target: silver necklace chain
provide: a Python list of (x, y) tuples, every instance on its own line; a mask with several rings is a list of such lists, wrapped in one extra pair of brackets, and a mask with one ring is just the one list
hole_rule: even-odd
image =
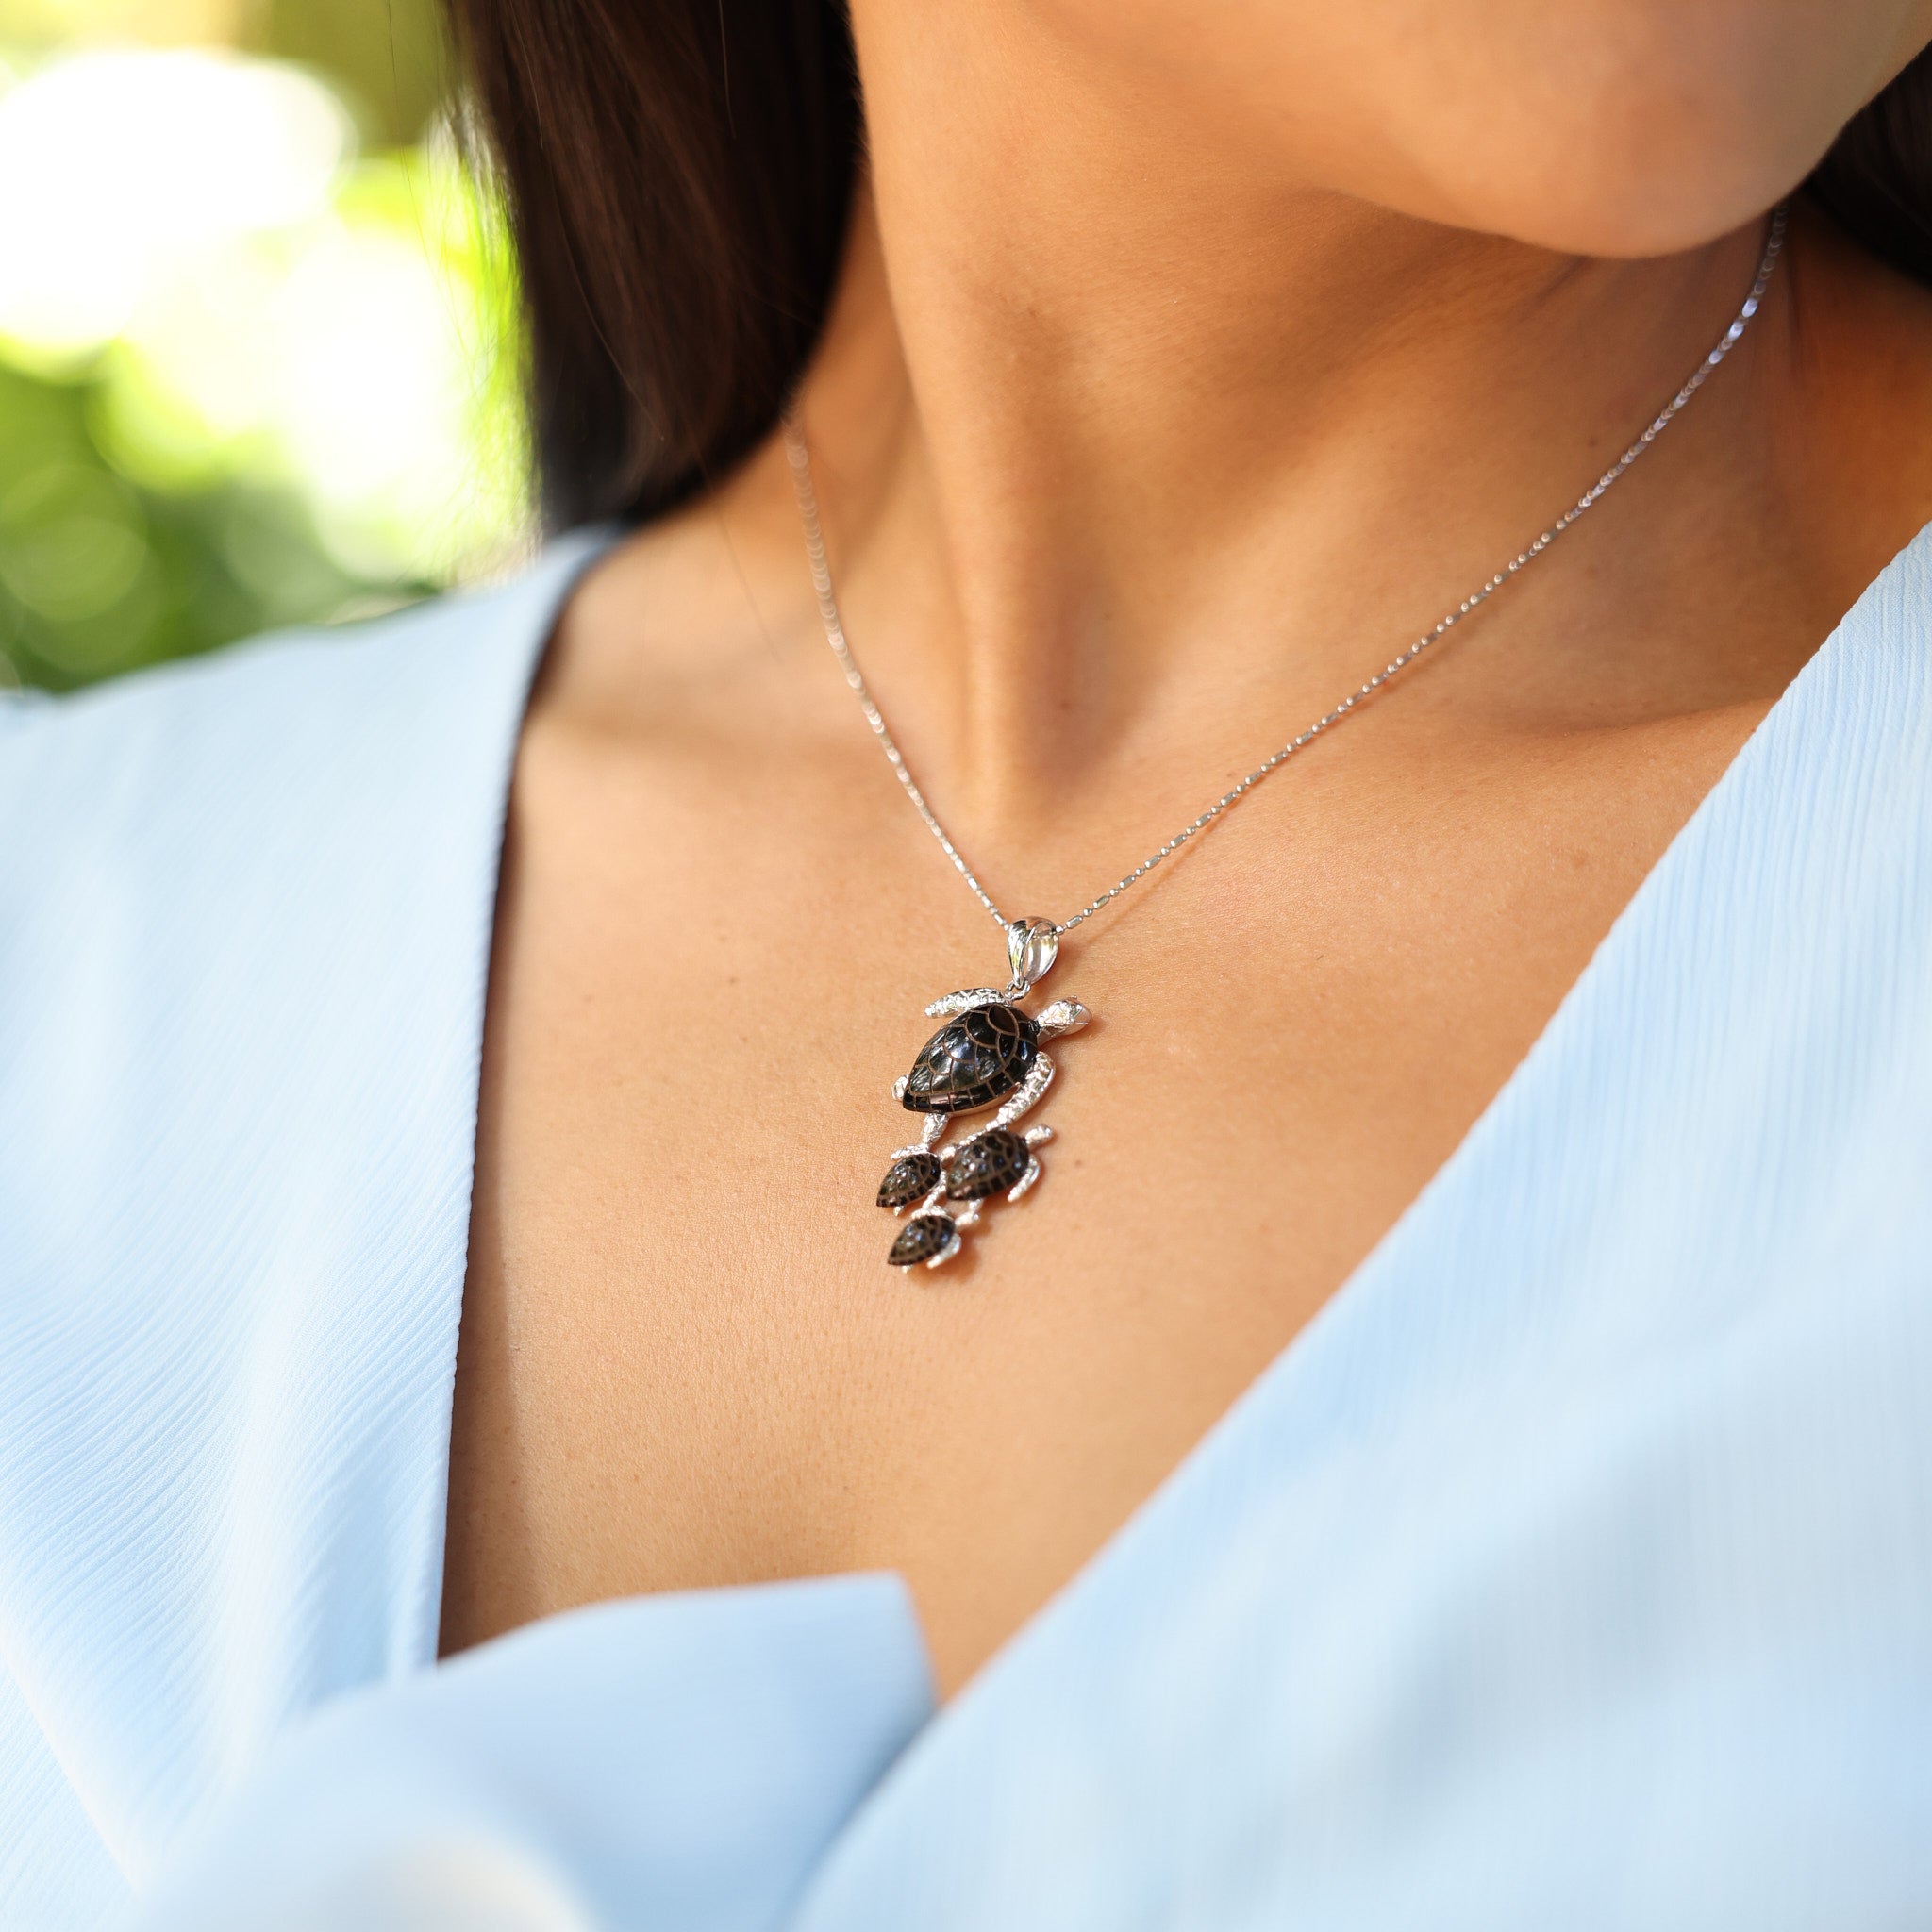
[[(1147, 858), (1071, 917), (1053, 924), (1056, 938), (1074, 929), (1154, 870), (1292, 757), (1351, 715), (1357, 706), (1395, 677), (1552, 545), (1559, 536), (1598, 502), (1664, 431), (1740, 341), (1761, 304), (1784, 242), (1788, 210), (1781, 205), (1771, 215), (1765, 244), (1752, 287), (1730, 325), (1674, 395), (1625, 451), (1582, 495), (1508, 562), (1356, 691), (1259, 764)], [(949, 860), (994, 921), (1006, 929), (1011, 924), (981, 882), (920, 790), (856, 661), (845, 632), (829, 569), (808, 452), (795, 415), (788, 408), (783, 426), (809, 566), (826, 641), (900, 785)]]

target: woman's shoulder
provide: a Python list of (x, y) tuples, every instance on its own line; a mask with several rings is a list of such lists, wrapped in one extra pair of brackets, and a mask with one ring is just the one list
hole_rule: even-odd
[(437, 598), (354, 626), (286, 630), (141, 672), (66, 696), (20, 691), (0, 698), (0, 791), (15, 826), (25, 812), (41, 835), (60, 835), (59, 814), (76, 834), (127, 809), (140, 818), (175, 803), (207, 807), (225, 798), (243, 811), (288, 794), (305, 774), (353, 788), (388, 748), (429, 755), (507, 697), (518, 706), (561, 599), (600, 541), (586, 534), (555, 544), (520, 576), (495, 587)]
[[(596, 543), (581, 538), (557, 546), (521, 577), (496, 589), (439, 599), (351, 629), (278, 633), (63, 697), (15, 695), (0, 710), (0, 999), (27, 1024), (0, 1043), (0, 1074), (14, 1100), (31, 1089), (32, 1047), (75, 1062), (108, 1021), (189, 1036), (202, 1004), (189, 992), (228, 984), (234, 1015), (275, 1008), (277, 991), (315, 978), (318, 959), (346, 962), (362, 943), (408, 957), (412, 936), (443, 931), (492, 885), (508, 776), (530, 682), (558, 605)], [(125, 1035), (117, 1073), (97, 1096), (104, 1107), (126, 1091)], [(172, 1008), (158, 1004), (169, 985), (184, 991)]]
[(529, 684), (558, 604), (594, 544), (582, 540), (558, 546), (518, 580), (489, 591), (447, 597), (350, 630), (274, 635), (69, 696), (12, 698), (0, 719), (0, 998), (19, 1021), (0, 1042), (0, 1137), (51, 1090), (89, 1103), (94, 1122), (175, 1112), (169, 1093), (141, 1088), (142, 1069), (206, 1048), (209, 1026), (232, 1039), (258, 1019), (257, 1064), (265, 1079), (324, 1016), (311, 1006), (328, 986), (367, 1012), (394, 986), (399, 964), (464, 940), (493, 891), (504, 804)]

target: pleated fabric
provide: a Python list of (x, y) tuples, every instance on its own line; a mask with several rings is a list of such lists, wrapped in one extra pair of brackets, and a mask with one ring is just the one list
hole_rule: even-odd
[(1350, 1282), (1088, 1569), (943, 1711), (933, 1712), (913, 1609), (893, 1579), (862, 1577), (636, 1601), (554, 1620), (433, 1668), (448, 1430), (497, 841), (524, 688), (578, 550), (510, 591), (398, 620), (357, 641), (284, 641), (71, 703), (20, 704), (0, 725), (0, 1924), (378, 1928), (770, 1928), (770, 1932), (1259, 1932), (1262, 1927), (1891, 1932), (1932, 1916), (1932, 534), (1890, 565), (1792, 687), (1644, 884), (1537, 1045), (1462, 1146)]

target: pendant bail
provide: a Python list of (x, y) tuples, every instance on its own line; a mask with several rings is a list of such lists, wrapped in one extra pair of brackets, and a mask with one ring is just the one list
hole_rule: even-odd
[(1050, 920), (1034, 918), (1015, 920), (1007, 928), (1008, 947), (1012, 981), (1008, 996), (1020, 997), (1046, 975), (1057, 959), (1059, 939), (1058, 927)]

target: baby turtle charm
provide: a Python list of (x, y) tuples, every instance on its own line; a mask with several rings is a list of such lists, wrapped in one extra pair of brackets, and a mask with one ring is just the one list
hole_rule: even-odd
[(893, 1161), (881, 1183), (877, 1197), (877, 1205), (898, 1210), (922, 1199), (941, 1182), (942, 1173), (938, 1158), (922, 1147), (908, 1150)]
[[(1059, 930), (1046, 920), (1021, 920), (1007, 927), (1011, 980), (1005, 989), (973, 988), (947, 995), (925, 1008), (927, 1016), (947, 1021), (921, 1050), (909, 1073), (895, 1083), (894, 1095), (908, 1110), (925, 1116), (922, 1142), (894, 1151), (876, 1201), (895, 1213), (917, 1207), (888, 1253), (890, 1265), (938, 1267), (960, 1251), (962, 1230), (976, 1224), (982, 1203), (998, 1192), (1016, 1202), (1039, 1181), (1041, 1170), (1034, 1150), (1050, 1139), (1053, 1130), (1040, 1124), (1016, 1132), (1012, 1124), (1041, 1100), (1056, 1072), (1041, 1043), (1087, 1025), (1090, 1014), (1076, 1000), (1059, 1000), (1030, 1016), (1017, 1005), (1055, 963)], [(992, 1118), (951, 1144), (941, 1144), (953, 1117), (997, 1106)]]

